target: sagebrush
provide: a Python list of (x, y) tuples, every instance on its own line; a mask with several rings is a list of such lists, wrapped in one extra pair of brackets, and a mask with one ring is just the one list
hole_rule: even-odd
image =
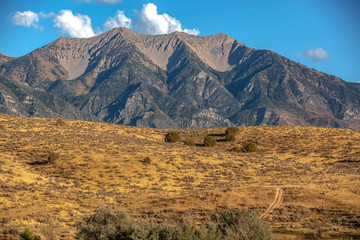
[(170, 240), (234, 240), (238, 239), (243, 240), (253, 239), (254, 240), (267, 240), (272, 239), (272, 233), (266, 224), (253, 212), (235, 210), (227, 211), (213, 217), (213, 221), (201, 224), (200, 226), (187, 221), (171, 224), (167, 222), (155, 223), (147, 221), (143, 221), (136, 223), (127, 216), (126, 212), (113, 212), (109, 207), (102, 207), (96, 211), (93, 215), (85, 218), (78, 225), (78, 231), (77, 235), (78, 239), (97, 240), (103, 240), (107, 239), (114, 240)]
[(238, 127), (228, 127), (225, 132), (225, 134), (232, 133), (234, 134), (240, 131)]
[(196, 144), (194, 140), (192, 139), (189, 139), (185, 140), (185, 145), (192, 146), (196, 146)]
[(257, 149), (257, 147), (255, 143), (251, 142), (246, 142), (244, 143), (243, 144), (243, 151), (246, 152), (255, 152)]
[(179, 133), (175, 131), (170, 131), (172, 132), (168, 132), (165, 136), (165, 142), (171, 142), (169, 143), (179, 142), (181, 140), (180, 135)]
[(203, 143), (205, 147), (211, 147), (216, 145), (216, 140), (213, 136), (209, 135), (208, 135), (204, 137), (204, 139)]

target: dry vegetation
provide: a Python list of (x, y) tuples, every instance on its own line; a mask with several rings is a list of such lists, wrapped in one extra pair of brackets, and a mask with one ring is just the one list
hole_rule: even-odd
[[(234, 141), (225, 141), (225, 129), (178, 130), (182, 141), (177, 143), (165, 143), (164, 137), (168, 130), (140, 128), (69, 120), (21, 118), (0, 114), (0, 231), (5, 232), (15, 228), (21, 231), (27, 228), (41, 236), (57, 236), (61, 239), (74, 239), (75, 223), (101, 206), (105, 205), (126, 210), (135, 219), (172, 221), (184, 217), (190, 217), (199, 223), (208, 220), (214, 213), (228, 209), (253, 209), (261, 215), (274, 200), (276, 188), (283, 188), (283, 203), (264, 220), (270, 224), (278, 239), (298, 239), (315, 236), (327, 238), (334, 237), (360, 237), (360, 131), (327, 128), (282, 126), (266, 127), (241, 127)], [(256, 152), (229, 151), (246, 142), (256, 143)], [(218, 143), (213, 147), (202, 147), (205, 135), (213, 135)], [(185, 139), (192, 139), (197, 146), (184, 145)], [(152, 160), (144, 163), (145, 157)]]

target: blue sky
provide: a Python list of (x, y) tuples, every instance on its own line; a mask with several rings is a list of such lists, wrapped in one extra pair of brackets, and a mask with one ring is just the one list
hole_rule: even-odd
[(310, 67), (326, 73), (338, 76), (347, 81), (360, 82), (360, 0), (224, 0), (220, 1), (210, 0), (184, 0), (180, 1), (164, 0), (61, 0), (0, 0), (0, 52), (16, 57), (21, 56), (49, 43), (62, 36), (71, 37), (87, 37), (101, 33), (115, 26), (127, 26), (140, 33), (152, 34), (167, 33), (175, 30), (184, 31), (202, 36), (223, 32), (250, 47), (272, 50), (284, 56)]

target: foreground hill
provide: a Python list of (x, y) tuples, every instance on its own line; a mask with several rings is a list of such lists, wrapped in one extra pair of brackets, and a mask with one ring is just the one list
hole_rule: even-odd
[(26, 107), (29, 103), (0, 88), (0, 112), (22, 116), (54, 117), (62, 113), (65, 118), (96, 120), (127, 125), (162, 128), (196, 128), (238, 125), (307, 125), (355, 128), (360, 128), (360, 89), (353, 84), (346, 82), (339, 78), (316, 71), (279, 55), (271, 51), (253, 49), (222, 33), (209, 36), (200, 37), (177, 32), (165, 35), (152, 36), (139, 34), (125, 28), (116, 28), (98, 36), (86, 39), (61, 38), (22, 57), (12, 58), (0, 55), (0, 82), (9, 81), (17, 84), (17, 88), (29, 87), (53, 96), (74, 106), (78, 112), (68, 107), (66, 111), (59, 111), (60, 101), (44, 110), (42, 99), (28, 90), (26, 98), (33, 99), (31, 108)]
[[(63, 239), (72, 239), (76, 222), (99, 207), (105, 205), (125, 209), (134, 219), (171, 220), (186, 216), (204, 223), (214, 214), (225, 209), (254, 209), (260, 216), (274, 200), (277, 189), (282, 189), (283, 202), (264, 219), (280, 237), (285, 234), (284, 239), (314, 235), (329, 236), (360, 236), (360, 135), (359, 131), (329, 128), (280, 126), (264, 127), (241, 127), (235, 141), (230, 142), (224, 141), (225, 128), (190, 130), (179, 130), (182, 140), (192, 138), (199, 146), (187, 146), (182, 143), (164, 143), (165, 130), (142, 128), (69, 120), (22, 118), (5, 115), (0, 116), (0, 230), (15, 228), (22, 230), (26, 227), (38, 234), (48, 235), (53, 233)], [(258, 150), (253, 153), (229, 151), (247, 141), (255, 142)], [(201, 147), (203, 137), (211, 133), (218, 140), (215, 147)], [(59, 154), (59, 158), (53, 164), (46, 164), (50, 153)], [(151, 158), (149, 165), (143, 161), (146, 156)]]

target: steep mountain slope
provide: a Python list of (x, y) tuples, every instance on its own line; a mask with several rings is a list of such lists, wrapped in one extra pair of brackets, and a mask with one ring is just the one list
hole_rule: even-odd
[(40, 89), (34, 89), (23, 83), (13, 82), (1, 77), (0, 78), (0, 112), (25, 117), (60, 117), (72, 119), (78, 119), (96, 121), (101, 121), (95, 117), (82, 112), (69, 103), (59, 98)]
[(0, 53), (0, 65), (1, 65), (13, 59), (13, 57), (8, 56), (2, 53)]
[(5, 62), (0, 67), (0, 73), (7, 79), (14, 82), (23, 82), (33, 88), (39, 88), (72, 104), (88, 116), (92, 115), (106, 122), (141, 126), (167, 128), (191, 128), (236, 125), (273, 125), (282, 124), (311, 125), (356, 128), (360, 127), (360, 89), (336, 77), (321, 73), (285, 58), (271, 51), (252, 49), (224, 34), (199, 37), (177, 32), (171, 34), (152, 36), (139, 34), (125, 28), (116, 28), (101, 35), (87, 39), (75, 39), (61, 38), (22, 57)]

